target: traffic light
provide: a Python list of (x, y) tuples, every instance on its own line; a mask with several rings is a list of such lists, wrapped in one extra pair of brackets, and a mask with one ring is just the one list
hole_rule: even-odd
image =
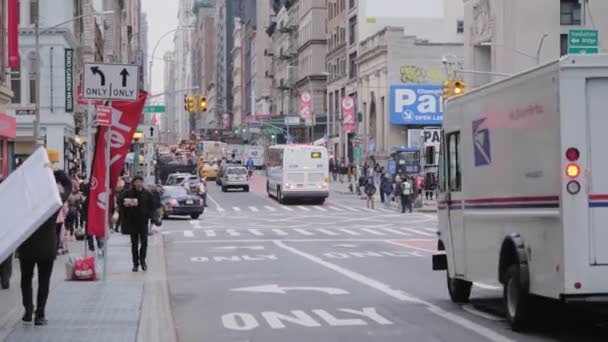
[(186, 99), (186, 110), (191, 113), (197, 112), (196, 111), (196, 97), (194, 96), (187, 96)]
[(207, 101), (206, 96), (201, 95), (199, 99), (199, 108), (200, 112), (206, 112), (207, 110)]
[(465, 86), (464, 82), (460, 81), (456, 81), (454, 82), (453, 83), (453, 96), (459, 96), (464, 94), (465, 90)]
[(443, 82), (443, 91), (442, 96), (443, 94), (443, 99), (447, 99), (453, 95), (452, 90), (453, 92), (453, 82), (449, 80), (450, 81), (447, 81)]
[(184, 108), (187, 112), (189, 110), (188, 105), (188, 96), (186, 95), (184, 95)]

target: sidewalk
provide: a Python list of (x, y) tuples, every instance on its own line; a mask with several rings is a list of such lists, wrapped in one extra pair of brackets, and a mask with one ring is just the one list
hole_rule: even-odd
[[(65, 281), (64, 258), (59, 258), (55, 265), (53, 276), (53, 283), (46, 312), (49, 324), (43, 327), (22, 324), (20, 320), (22, 313), (20, 298), (18, 277), (13, 278), (12, 285), (14, 307), (6, 322), (0, 322), (0, 334), (3, 328), (13, 327), (5, 341), (10, 342), (39, 341), (89, 341), (133, 342), (138, 341), (176, 341), (175, 330), (169, 303), (162, 233), (149, 238), (148, 258), (149, 272), (131, 272), (130, 240), (128, 236), (115, 233), (111, 236), (108, 246), (108, 273), (106, 281), (88, 282)], [(83, 242), (70, 243), (70, 251), (81, 255), (84, 249)], [(4, 298), (0, 297), (3, 308), (5, 303)], [(0, 335), (0, 341), (5, 335)]]
[[(330, 196), (329, 200), (335, 199), (341, 202), (349, 203), (349, 205), (356, 207), (365, 206), (366, 204), (364, 195), (358, 196), (356, 194), (356, 190), (355, 183), (353, 183), (353, 193), (350, 192), (349, 185), (346, 181), (343, 183), (338, 182), (340, 181), (330, 183)], [(437, 213), (437, 204), (435, 200), (424, 200), (421, 208), (414, 208), (414, 211), (424, 213)], [(384, 208), (383, 204), (380, 201), (379, 193), (376, 193), (375, 198), (376, 199), (375, 204), (376, 208)], [(396, 201), (391, 203), (391, 210), (400, 211), (400, 203)]]

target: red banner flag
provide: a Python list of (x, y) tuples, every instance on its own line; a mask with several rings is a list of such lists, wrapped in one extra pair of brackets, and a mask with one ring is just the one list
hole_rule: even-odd
[(7, 11), (8, 17), (8, 22), (7, 31), (8, 35), (7, 39), (8, 43), (8, 67), (13, 68), (18, 68), (20, 64), (19, 47), (19, 0), (9, 0), (8, 5)]
[(347, 133), (351, 133), (356, 129), (357, 123), (356, 121), (355, 106), (353, 98), (349, 96), (345, 96), (347, 97), (342, 97), (341, 102), (342, 107), (343, 127), (343, 131)]
[[(87, 224), (88, 234), (98, 237), (103, 237), (105, 233), (105, 223), (107, 219), (105, 213), (108, 196), (105, 191), (106, 172), (107, 168), (105, 155), (106, 137), (107, 130), (111, 128), (110, 147), (110, 188), (112, 192), (116, 185), (131, 145), (132, 139), (142, 115), (147, 96), (147, 92), (141, 91), (137, 101), (113, 101), (112, 106), (112, 125), (107, 127), (101, 125), (98, 129), (90, 183), (89, 203), (87, 217)], [(113, 203), (109, 203), (111, 209)]]

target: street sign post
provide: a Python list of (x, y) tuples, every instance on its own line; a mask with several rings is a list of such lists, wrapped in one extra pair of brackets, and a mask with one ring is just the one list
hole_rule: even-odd
[(568, 54), (595, 54), (599, 53), (599, 34), (598, 30), (570, 30), (568, 37)]
[(139, 94), (138, 89), (138, 82), (139, 78), (138, 71), (138, 67), (134, 65), (112, 64), (90, 63), (86, 63), (83, 72), (83, 98), (90, 99), (117, 100), (137, 100)]
[(165, 113), (166, 111), (166, 106), (164, 105), (150, 105), (144, 107), (144, 113)]

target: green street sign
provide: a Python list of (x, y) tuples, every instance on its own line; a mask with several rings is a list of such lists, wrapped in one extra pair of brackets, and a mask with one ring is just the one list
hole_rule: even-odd
[(568, 54), (595, 54), (599, 53), (599, 34), (598, 30), (570, 30), (568, 37)]
[(145, 106), (144, 109), (144, 113), (165, 113), (166, 111), (166, 107), (163, 105), (153, 105), (149, 106)]

